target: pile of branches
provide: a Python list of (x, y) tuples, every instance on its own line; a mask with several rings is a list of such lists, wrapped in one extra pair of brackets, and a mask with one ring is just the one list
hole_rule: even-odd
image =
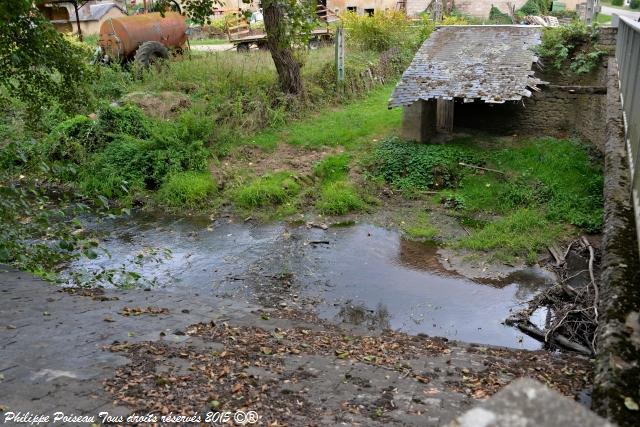
[[(550, 348), (560, 348), (580, 353), (592, 357), (596, 352), (595, 341), (598, 319), (599, 288), (595, 279), (594, 266), (597, 260), (596, 251), (586, 238), (583, 237), (577, 241), (571, 243), (564, 254), (556, 248), (548, 248), (555, 260), (555, 269), (560, 279), (558, 283), (545, 291), (538, 294), (529, 302), (527, 307), (508, 318), (504, 323), (517, 327), (525, 333), (543, 342)], [(566, 258), (571, 250), (588, 259), (588, 270), (582, 270), (569, 274), (566, 264)], [(541, 329), (530, 320), (533, 313), (541, 308), (547, 308), (547, 315), (544, 329)], [(568, 282), (580, 276), (584, 276), (588, 271), (588, 279), (578, 286), (571, 286)]]

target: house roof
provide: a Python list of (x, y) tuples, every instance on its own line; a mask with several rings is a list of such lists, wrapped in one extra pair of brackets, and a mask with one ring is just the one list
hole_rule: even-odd
[(438, 28), (422, 45), (396, 87), (389, 101), (389, 108), (412, 104), (419, 100), (459, 98), (469, 102), (479, 99), (488, 103), (503, 103), (507, 101), (517, 101), (532, 94), (531, 90), (538, 90), (537, 85), (546, 83), (534, 77), (532, 66), (538, 59), (531, 47), (540, 44), (541, 28), (536, 26), (527, 26), (498, 25), (494, 26), (446, 26)]
[(127, 13), (119, 6), (113, 3), (103, 3), (97, 4), (89, 5), (89, 14), (82, 16), (81, 14), (80, 19), (82, 21), (98, 21), (105, 15), (113, 8), (117, 8), (119, 10), (124, 14)]

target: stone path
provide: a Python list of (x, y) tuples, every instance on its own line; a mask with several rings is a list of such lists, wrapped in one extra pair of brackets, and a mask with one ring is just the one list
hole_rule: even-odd
[[(293, 336), (301, 330), (311, 337), (324, 334), (329, 327), (307, 318), (279, 318), (277, 312), (227, 299), (163, 291), (119, 290), (74, 295), (13, 269), (0, 266), (0, 404), (3, 422), (8, 412), (50, 414), (60, 411), (66, 414), (97, 416), (102, 411), (122, 415), (170, 407), (172, 401), (186, 397), (187, 401), (208, 400), (212, 396), (197, 396), (199, 388), (189, 388), (188, 381), (202, 380), (198, 370), (203, 355), (214, 354), (222, 358), (221, 351), (233, 352), (233, 343), (258, 332)], [(275, 349), (273, 355), (248, 355), (248, 360), (238, 378), (250, 378), (252, 386), (261, 387), (272, 407), (265, 406), (259, 426), (277, 421), (289, 425), (443, 425), (518, 376), (527, 375), (552, 383), (567, 394), (576, 393), (589, 382), (589, 364), (582, 359), (539, 352), (516, 351), (402, 335), (404, 341), (439, 350), (423, 353), (407, 352), (402, 369), (386, 364), (366, 363), (367, 358), (354, 352), (345, 357), (326, 351), (303, 351), (299, 354)], [(203, 333), (190, 334), (190, 326), (202, 322), (223, 325), (236, 335), (208, 335), (203, 325)], [(146, 359), (137, 360), (141, 352), (108, 350), (124, 343), (141, 343)], [(156, 384), (143, 378), (127, 378), (127, 372), (156, 373)], [(135, 308), (160, 307), (169, 311), (154, 315), (130, 311)], [(368, 331), (332, 328), (334, 338), (343, 333), (359, 337)], [(169, 386), (157, 381), (158, 373), (183, 381)], [(125, 384), (132, 379), (138, 381), (142, 391), (135, 393)], [(230, 392), (216, 397), (233, 410)], [(274, 370), (259, 361), (277, 359), (280, 369)], [(115, 396), (106, 391), (104, 383), (120, 385)], [(91, 425), (87, 423), (70, 421), (46, 425)], [(147, 356), (154, 347), (168, 350)]]

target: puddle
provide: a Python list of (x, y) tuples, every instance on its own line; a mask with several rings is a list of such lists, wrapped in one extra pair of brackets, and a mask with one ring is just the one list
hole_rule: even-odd
[(438, 260), (436, 247), (403, 239), (398, 233), (367, 224), (338, 227), (325, 230), (280, 224), (256, 225), (221, 222), (211, 223), (207, 218), (159, 219), (151, 217), (136, 216), (90, 225), (107, 236), (103, 246), (110, 253), (93, 260), (83, 259), (72, 265), (71, 270), (86, 269), (92, 270), (130, 268), (161, 287), (213, 294), (273, 306), (286, 306), (315, 311), (323, 318), (376, 328), (392, 328), (415, 334), (421, 333), (464, 341), (530, 349), (541, 348), (538, 342), (501, 323), (509, 314), (522, 306), (536, 291), (549, 286), (550, 278), (541, 269), (530, 269), (515, 273), (499, 281), (483, 283), (475, 282), (443, 268)]

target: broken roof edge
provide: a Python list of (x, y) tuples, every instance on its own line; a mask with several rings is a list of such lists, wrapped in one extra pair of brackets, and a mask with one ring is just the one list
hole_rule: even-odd
[(400, 102), (393, 100), (393, 92), (388, 100), (387, 105), (388, 109), (409, 106), (419, 101), (444, 100), (460, 100), (464, 103), (468, 103), (475, 102), (479, 100), (488, 104), (503, 104), (507, 102), (516, 102), (520, 101), (524, 98), (531, 98), (534, 92), (540, 92), (541, 90), (538, 86), (548, 85), (550, 83), (537, 79), (535, 83), (527, 85), (524, 93), (515, 96), (503, 98), (496, 100), (496, 96), (482, 96), (476, 97), (454, 96), (417, 97), (412, 99)]
[(499, 104), (532, 96), (532, 91), (539, 91), (537, 86), (545, 83), (535, 75), (534, 65), (540, 61), (534, 49), (541, 41), (542, 26), (520, 25), (477, 25), (475, 26), (443, 26), (424, 42), (403, 74), (388, 101), (388, 108), (410, 105), (419, 100), (445, 99), (478, 100), (494, 104)]

